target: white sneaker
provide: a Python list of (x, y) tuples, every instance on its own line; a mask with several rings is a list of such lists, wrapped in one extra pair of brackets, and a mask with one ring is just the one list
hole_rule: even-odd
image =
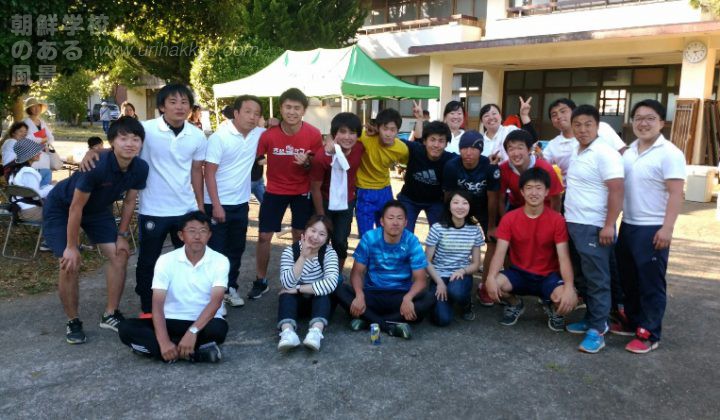
[(228, 316), (227, 315), (227, 309), (224, 303), (222, 305), (221, 303), (220, 313), (222, 317)]
[(315, 351), (319, 351), (321, 346), (321, 341), (324, 337), (320, 329), (315, 327), (310, 328), (303, 342), (304, 345), (308, 348)]
[(237, 288), (230, 287), (224, 297), (225, 302), (227, 302), (230, 306), (235, 307), (240, 307), (244, 306), (245, 302), (243, 298), (238, 294)]
[(300, 340), (298, 336), (292, 328), (284, 329), (280, 334), (280, 340), (278, 346), (278, 351), (287, 351), (299, 346), (300, 344)]

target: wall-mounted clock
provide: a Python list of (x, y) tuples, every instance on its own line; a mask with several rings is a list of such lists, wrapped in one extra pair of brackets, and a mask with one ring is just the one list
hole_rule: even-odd
[(690, 63), (698, 63), (702, 61), (706, 58), (707, 54), (707, 46), (703, 42), (699, 41), (690, 41), (685, 47), (683, 54), (684, 59)]

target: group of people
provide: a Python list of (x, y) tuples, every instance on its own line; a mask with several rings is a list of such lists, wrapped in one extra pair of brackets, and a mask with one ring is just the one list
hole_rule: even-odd
[[(255, 278), (246, 297), (259, 300), (269, 289), (268, 274), (273, 234), (280, 231), (285, 211), (291, 207), (292, 244), (280, 256), (278, 320), (279, 350), (287, 351), (300, 345), (298, 317), (310, 316), (304, 346), (317, 351), (336, 304), (348, 311), (352, 330), (362, 330), (375, 323), (388, 335), (411, 338), (411, 325), (427, 317), (439, 327), (451, 324), (456, 308), (465, 320), (475, 319), (472, 303), (473, 275), (482, 273), (476, 292), (481, 305), (504, 304), (502, 325), (514, 325), (525, 309), (522, 295), (538, 296), (545, 308), (550, 330), (585, 334), (578, 349), (592, 354), (602, 349), (607, 331), (636, 336), (625, 349), (639, 354), (658, 348), (665, 305), (665, 275), (672, 232), (682, 198), (685, 166), (683, 154), (661, 135), (666, 111), (658, 101), (646, 100), (634, 105), (631, 116), (637, 140), (627, 147), (618, 137), (603, 134), (598, 111), (591, 105), (576, 106), (570, 99), (559, 99), (549, 107), (549, 117), (560, 134), (541, 152), (530, 119), (530, 100), (521, 102), (518, 126), (505, 126), (499, 106), (488, 104), (481, 109), (484, 131), (464, 130), (464, 108), (455, 100), (446, 106), (443, 120), (422, 124), (422, 110), (416, 105), (413, 138), (405, 142), (396, 136), (403, 119), (395, 109), (383, 109), (365, 128), (357, 116), (343, 111), (332, 119), (330, 136), (323, 141), (319, 130), (303, 120), (309, 99), (297, 88), (280, 95), (280, 122), (266, 129), (261, 124), (263, 109), (260, 99), (247, 95), (236, 98), (230, 117), (208, 138), (187, 120), (195, 101), (184, 85), (167, 85), (156, 95), (160, 117), (142, 122), (125, 115), (108, 127), (111, 150), (89, 151), (80, 171), (56, 185), (43, 204), (46, 241), (60, 261), (60, 296), (68, 319), (66, 337), (70, 344), (87, 340), (78, 316), (78, 233), (80, 226), (108, 258), (108, 300), (99, 326), (118, 331), (122, 341), (136, 352), (167, 360), (219, 361), (227, 329), (225, 303), (232, 307), (244, 306), (239, 277), (249, 220), (249, 201), (257, 162), (265, 163), (267, 184), (260, 206)], [(118, 307), (124, 285), (130, 220), (137, 202), (140, 235), (135, 290), (140, 297), (141, 315), (136, 319), (125, 319)], [(349, 279), (343, 276), (353, 216), (360, 234)], [(390, 184), (390, 168), (405, 164), (404, 185), (395, 199)], [(425, 211), (430, 228), (424, 247), (413, 232), (420, 212)], [(587, 310), (582, 321), (565, 326), (564, 316), (578, 307), (578, 292)], [(108, 207), (120, 198), (124, 201), (119, 224)], [(176, 250), (160, 256), (168, 234)], [(615, 222), (623, 210), (623, 218), (616, 244)]]

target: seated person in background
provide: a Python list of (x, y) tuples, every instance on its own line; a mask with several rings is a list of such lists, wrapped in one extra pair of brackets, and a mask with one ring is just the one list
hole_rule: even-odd
[[(501, 325), (513, 326), (524, 311), (523, 299), (516, 295), (530, 295), (542, 297), (549, 317), (547, 326), (553, 331), (563, 331), (565, 326), (564, 316), (575, 307), (577, 300), (573, 282), (573, 272), (569, 254), (568, 235), (564, 219), (560, 214), (544, 205), (551, 183), (547, 172), (539, 168), (532, 168), (524, 172), (519, 179), (520, 187), (525, 203), (523, 207), (510, 211), (503, 217), (497, 230), (497, 247), (491, 263), (486, 285), (488, 294), (496, 302), (507, 301)], [(507, 269), (501, 271), (508, 249), (511, 266)]]
[(10, 127), (0, 143), (0, 153), (2, 156), (3, 176), (8, 174), (15, 160), (15, 154), (13, 149), (18, 140), (26, 138), (28, 131), (28, 125), (24, 122), (15, 122)]
[(93, 136), (88, 138), (87, 142), (88, 144), (88, 148), (97, 152), (101, 152), (103, 149), (103, 142), (101, 138), (96, 136)]
[(40, 186), (41, 180), (41, 174), (35, 169), (31, 165), (39, 159), (43, 149), (42, 145), (29, 139), (21, 139), (14, 144), (13, 151), (16, 157), (13, 165), (8, 175), (8, 184), (30, 188), (39, 194), (34, 203), (25, 201), (17, 197), (12, 197), (10, 202), (16, 202), (20, 209), (18, 216), (21, 220), (26, 221), (37, 222), (42, 221), (42, 207), (36, 202), (42, 199), (46, 198), (48, 194), (53, 188), (52, 184)]
[(225, 256), (206, 246), (211, 234), (209, 217), (197, 210), (186, 215), (180, 226), (179, 237), (184, 242), (184, 246), (160, 256), (155, 266), (152, 288), (152, 319), (128, 319), (119, 324), (119, 336), (122, 342), (131, 347), (134, 352), (171, 362), (182, 359), (198, 362), (219, 362), (222, 356), (218, 345), (224, 342), (229, 326), (220, 313), (228, 280), (229, 262)]
[[(530, 154), (534, 141), (532, 135), (525, 130), (519, 129), (508, 133), (503, 145), (509, 159), (499, 165), (501, 178), (500, 183), (500, 191), (510, 191), (509, 195), (499, 194), (499, 206), (498, 213), (501, 217), (509, 210), (524, 206), (524, 200), (519, 187), (519, 178), (526, 170), (537, 167), (547, 172), (551, 180), (551, 184), (548, 197), (544, 203), (554, 210), (559, 212), (561, 207), (563, 188), (562, 183), (552, 166), (544, 160)], [(509, 198), (509, 208), (505, 203)]]
[(300, 341), (296, 333), (297, 325), (296, 320), (299, 314), (309, 314), (311, 318), (308, 332), (303, 343), (309, 349), (319, 351), (324, 330), (331, 313), (331, 305), (330, 294), (336, 289), (338, 282), (338, 257), (332, 247), (328, 245), (328, 240), (332, 233), (332, 225), (327, 216), (313, 215), (309, 220), (299, 242), (285, 248), (281, 256), (280, 269), (280, 278), (282, 286), (279, 297), (278, 316), (278, 327), (281, 331), (278, 347), (279, 351), (287, 351), (300, 345)]
[(434, 282), (430, 287), (437, 300), (435, 307), (433, 321), (439, 326), (447, 326), (453, 320), (453, 304), (460, 306), (463, 311), (463, 318), (468, 321), (473, 320), (475, 316), (472, 310), (471, 295), (473, 280), (472, 274), (477, 271), (481, 263), (481, 248), (485, 241), (482, 230), (472, 217), (471, 208), (472, 196), (467, 191), (455, 191), (450, 193), (445, 205), (442, 222), (433, 224), (430, 229), (426, 242), (426, 255), (429, 262), (427, 269), (428, 274)]
[(338, 288), (336, 295), (340, 304), (353, 318), (350, 325), (352, 330), (359, 330), (367, 327), (369, 323), (378, 323), (381, 330), (391, 335), (407, 339), (411, 338), (411, 329), (407, 322), (419, 322), (431, 310), (435, 300), (433, 295), (425, 290), (427, 285), (426, 274), (427, 260), (417, 237), (405, 229), (406, 221), (406, 212), (402, 203), (396, 200), (390, 200), (382, 207), (380, 220), (381, 226), (364, 234), (354, 254), (354, 263), (351, 275), (350, 285), (345, 284)]

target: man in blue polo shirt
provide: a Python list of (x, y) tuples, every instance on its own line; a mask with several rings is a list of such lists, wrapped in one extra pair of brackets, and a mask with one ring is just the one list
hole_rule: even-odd
[(379, 323), (380, 329), (391, 335), (407, 339), (411, 338), (411, 332), (408, 322), (419, 322), (434, 306), (434, 296), (426, 291), (427, 283), (425, 269), (428, 263), (418, 238), (405, 229), (407, 221), (406, 211), (401, 201), (391, 200), (386, 203), (381, 212), (381, 226), (364, 234), (354, 254), (354, 263), (351, 275), (350, 285), (345, 284), (337, 289), (336, 294), (341, 306), (352, 315), (351, 329), (356, 330), (364, 329), (370, 323)]
[[(101, 318), (100, 327), (117, 331), (117, 325), (124, 319), (118, 308), (124, 286), (129, 247), (127, 240), (130, 220), (134, 210), (139, 190), (144, 189), (148, 173), (148, 164), (137, 157), (142, 147), (145, 131), (138, 121), (130, 117), (122, 117), (109, 127), (108, 138), (113, 150), (101, 152), (93, 170), (86, 172), (76, 172), (69, 178), (58, 183), (48, 196), (43, 207), (43, 228), (46, 242), (60, 262), (59, 285), (59, 295), (68, 319), (66, 335), (66, 341), (71, 344), (84, 343), (87, 339), (78, 316), (79, 288), (78, 282), (81, 257), (78, 249), (80, 226), (108, 259), (108, 265), (105, 269), (108, 296), (105, 311)], [(113, 203), (121, 198), (125, 194), (119, 228), (116, 224), (112, 209)]]

